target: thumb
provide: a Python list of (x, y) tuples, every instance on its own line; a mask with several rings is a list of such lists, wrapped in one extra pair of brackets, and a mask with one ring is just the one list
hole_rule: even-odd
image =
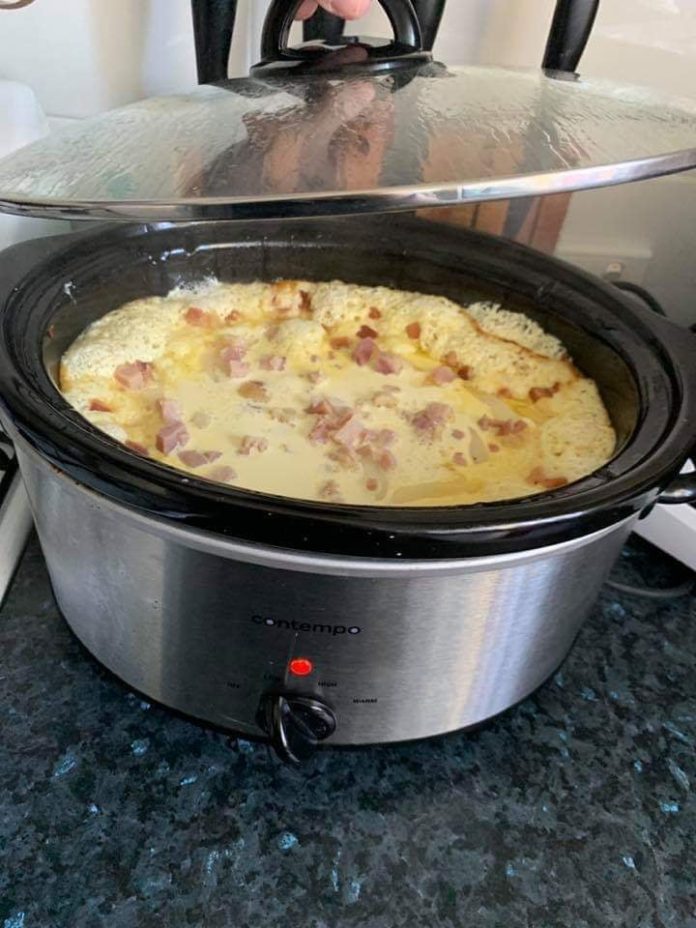
[(342, 18), (351, 20), (361, 18), (369, 9), (373, 0), (319, 0), (319, 3), (326, 11)]

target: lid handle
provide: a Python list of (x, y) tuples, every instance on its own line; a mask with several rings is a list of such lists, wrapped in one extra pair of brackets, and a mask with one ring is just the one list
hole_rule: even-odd
[[(271, 4), (264, 25), (261, 40), (261, 54), (265, 63), (288, 59), (288, 41), (291, 27), (303, 0), (275, 0)], [(394, 46), (410, 52), (423, 52), (422, 36), (419, 21), (411, 0), (379, 0), (392, 26), (394, 33)]]
[(598, 10), (600, 0), (557, 0), (542, 66), (544, 70), (575, 73), (590, 36)]

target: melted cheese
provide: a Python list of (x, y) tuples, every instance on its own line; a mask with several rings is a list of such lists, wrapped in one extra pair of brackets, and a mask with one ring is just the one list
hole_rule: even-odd
[[(250, 490), (296, 498), (385, 506), (453, 505), (526, 496), (585, 476), (608, 461), (616, 438), (594, 383), (575, 370), (562, 345), (528, 318), (485, 303), (464, 308), (445, 298), (334, 282), (279, 281), (273, 284), (209, 284), (198, 289), (137, 301), (109, 313), (86, 329), (66, 352), (61, 363), (61, 388), (68, 401), (94, 425), (164, 464)], [(170, 449), (158, 437), (164, 427), (162, 401), (172, 401), (186, 438)], [(147, 365), (147, 381), (134, 389), (114, 376), (122, 365)], [(364, 337), (376, 344), (368, 363), (357, 363)], [(230, 363), (230, 345), (243, 357)]]

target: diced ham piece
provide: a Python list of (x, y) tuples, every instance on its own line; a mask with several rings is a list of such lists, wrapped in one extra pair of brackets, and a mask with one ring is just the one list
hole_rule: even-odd
[(465, 437), (465, 433), (460, 429), (454, 429), (451, 434), (454, 439), (460, 440), (464, 438)]
[(485, 415), (477, 421), (479, 426), (483, 431), (493, 431), (500, 437), (507, 436), (513, 434), (519, 434), (527, 428), (527, 423), (523, 420), (503, 420), (493, 419)]
[(285, 369), (286, 362), (286, 358), (282, 356), (272, 355), (261, 357), (260, 362), (260, 367), (265, 370), (277, 371), (281, 371)]
[(499, 452), (500, 448), (497, 444), (493, 443), (489, 443), (488, 446), (489, 451), (495, 453)]
[(256, 437), (247, 435), (243, 437), (239, 447), (239, 453), (243, 455), (248, 456), (254, 453), (261, 453), (267, 450), (268, 446), (268, 440), (262, 437)]
[(240, 361), (232, 360), (228, 362), (228, 373), (231, 379), (240, 379), (246, 377), (250, 371), (250, 366), (246, 362)]
[(152, 378), (153, 370), (152, 364), (148, 362), (136, 361), (132, 363), (123, 364), (116, 368), (114, 375), (115, 379), (119, 384), (127, 389), (138, 390), (145, 388)]
[(442, 359), (445, 364), (455, 369), (459, 368), (459, 360), (457, 354), (453, 351), (449, 351)]
[(377, 307), (371, 307), (368, 314), (370, 319), (377, 320), (381, 318), (382, 314)]
[(347, 336), (338, 336), (330, 339), (330, 344), (332, 348), (337, 350), (349, 347), (351, 343), (351, 339)]
[(214, 315), (198, 307), (190, 307), (186, 312), (184, 317), (187, 323), (193, 326), (210, 328), (215, 323), (215, 319)]
[(189, 440), (189, 434), (183, 422), (174, 422), (163, 427), (157, 434), (156, 441), (156, 445), (159, 451), (164, 454), (168, 454), (176, 448), (185, 445)]
[(351, 416), (340, 428), (333, 433), (332, 438), (338, 443), (350, 449), (354, 448), (361, 442), (365, 429), (363, 424), (356, 416)]
[(377, 350), (377, 346), (373, 339), (369, 338), (363, 338), (358, 343), (353, 352), (353, 360), (360, 366), (364, 366), (368, 364)]
[(373, 362), (373, 367), (376, 372), (386, 375), (395, 374), (399, 373), (403, 369), (404, 363), (398, 356), (390, 354), (381, 351), (375, 358)]
[(502, 387), (497, 390), (497, 395), (502, 398), (512, 398), (512, 393), (508, 387)]
[(243, 383), (238, 389), (238, 393), (245, 398), (259, 402), (266, 402), (268, 399), (268, 392), (263, 382), (253, 380)]
[(208, 479), (218, 482), (225, 483), (229, 482), (237, 478), (237, 473), (232, 467), (225, 465), (220, 465), (212, 470), (208, 475)]
[(451, 406), (441, 403), (430, 403), (426, 408), (415, 415), (412, 419), (412, 423), (415, 429), (420, 432), (433, 432), (446, 423), (453, 416), (453, 410)]
[(331, 415), (335, 412), (335, 408), (329, 400), (324, 398), (313, 402), (307, 407), (306, 412), (315, 415)]
[(461, 466), (467, 466), (467, 460), (465, 456), (462, 452), (456, 452), (453, 456), (453, 461), (456, 465)]
[(342, 429), (349, 422), (353, 416), (352, 410), (347, 407), (338, 405), (325, 398), (313, 401), (305, 411), (310, 414), (319, 416), (319, 420), (313, 427), (309, 435), (310, 441), (317, 443), (326, 443), (330, 437), (336, 437), (338, 430)]
[(413, 322), (406, 326), (405, 330), (407, 335), (411, 339), (416, 340), (420, 338), (421, 334), (421, 326), (419, 322)]
[(368, 325), (363, 324), (356, 334), (358, 338), (362, 339), (367, 338), (373, 339), (378, 337), (378, 332)]
[(471, 380), (473, 375), (473, 371), (471, 367), (466, 365), (458, 369), (457, 376), (461, 379), (466, 381)]
[(550, 388), (542, 387), (532, 387), (529, 392), (529, 397), (531, 401), (536, 403), (539, 400), (543, 398), (550, 398), (560, 390), (561, 384), (557, 382)]
[(349, 449), (341, 445), (336, 445), (331, 449), (327, 455), (329, 459), (337, 464), (344, 469), (355, 469), (357, 465), (356, 459), (353, 452)]
[(314, 443), (324, 444), (328, 442), (332, 430), (329, 420), (325, 418), (320, 418), (309, 433), (309, 440)]
[(220, 352), (220, 359), (226, 364), (232, 361), (239, 361), (243, 360), (247, 352), (247, 347), (243, 341), (237, 339), (235, 340), (230, 340)]
[(113, 411), (112, 407), (108, 404), (98, 399), (92, 399), (89, 403), (89, 410), (92, 411), (105, 412), (109, 412)]
[(393, 453), (388, 450), (382, 451), (377, 460), (378, 466), (385, 471), (394, 469), (397, 465), (397, 460)]
[(448, 366), (441, 366), (436, 368), (429, 374), (428, 379), (430, 382), (436, 385), (443, 385), (452, 382), (456, 377), (454, 371)]
[(386, 448), (394, 443), (398, 437), (396, 432), (390, 429), (380, 429), (374, 439), (375, 443), (380, 447)]
[(534, 485), (542, 486), (547, 489), (554, 489), (559, 488), (568, 484), (568, 480), (562, 477), (553, 478), (546, 475), (541, 467), (537, 467), (527, 476), (527, 481)]
[(226, 322), (231, 323), (238, 322), (241, 318), (241, 313), (236, 310), (232, 310), (226, 315), (225, 320)]
[(138, 442), (127, 440), (124, 445), (130, 450), (140, 455), (148, 457), (149, 455), (148, 449), (142, 444)]
[(222, 455), (222, 452), (214, 450), (204, 452), (204, 456), (207, 463), (212, 463), (219, 459)]
[(369, 478), (366, 482), (366, 488), (372, 492), (377, 490), (379, 486), (378, 480), (374, 478)]
[(170, 424), (180, 422), (182, 419), (183, 414), (180, 406), (176, 401), (169, 399), (159, 399), (157, 403), (161, 416), (165, 423)]
[(206, 413), (202, 411), (197, 411), (191, 418), (191, 423), (198, 428), (203, 429), (208, 427), (210, 423), (210, 416)]
[(197, 468), (207, 463), (208, 463), (205, 454), (195, 450), (184, 450), (178, 454), (179, 460), (186, 466), (192, 468)]
[(320, 487), (318, 493), (319, 497), (324, 500), (336, 502), (341, 502), (341, 497), (340, 488), (335, 480), (329, 480)]

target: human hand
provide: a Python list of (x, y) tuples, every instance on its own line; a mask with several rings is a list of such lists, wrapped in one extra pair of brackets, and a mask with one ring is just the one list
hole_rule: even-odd
[(304, 0), (297, 14), (297, 19), (304, 20), (310, 18), (316, 11), (319, 6), (328, 12), (347, 20), (357, 19), (363, 16), (371, 6), (372, 0)]

